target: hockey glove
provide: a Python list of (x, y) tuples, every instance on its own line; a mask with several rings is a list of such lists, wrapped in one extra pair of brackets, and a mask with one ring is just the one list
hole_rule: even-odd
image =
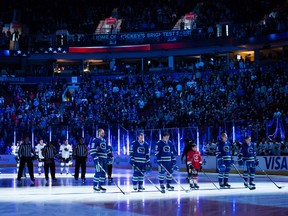
[(146, 169), (147, 171), (152, 169), (152, 166), (150, 162), (147, 162), (146, 165)]
[(223, 158), (219, 158), (217, 161), (218, 166), (222, 164), (224, 164), (224, 162)]
[(259, 164), (259, 160), (257, 159), (255, 159), (255, 166), (258, 166)]
[(135, 161), (134, 160), (130, 160), (130, 165), (133, 167), (135, 165)]
[(218, 167), (217, 167), (219, 172), (223, 173), (224, 172), (226, 171), (226, 167), (225, 164), (220, 164), (222, 165), (218, 165)]
[(242, 159), (240, 160), (238, 160), (238, 164), (239, 166), (243, 166), (244, 163)]
[(113, 158), (108, 158), (107, 163), (108, 164), (112, 164), (113, 162)]
[(172, 166), (176, 166), (177, 163), (176, 160), (172, 160)]
[(179, 166), (175, 165), (174, 167), (173, 165), (173, 170), (175, 171), (179, 171)]
[(190, 167), (188, 168), (192, 170), (193, 168), (194, 170), (194, 166), (191, 164), (190, 163), (188, 167)]
[(200, 171), (202, 171), (203, 166), (202, 165), (202, 161), (200, 164)]
[(152, 166), (150, 162), (149, 161), (146, 165), (146, 174), (149, 175), (152, 173)]
[(99, 160), (98, 157), (95, 157), (94, 160), (94, 164), (99, 164)]

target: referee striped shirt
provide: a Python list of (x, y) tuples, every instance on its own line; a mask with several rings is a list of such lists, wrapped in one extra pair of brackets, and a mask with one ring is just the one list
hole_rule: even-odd
[(47, 145), (45, 146), (43, 151), (44, 151), (43, 155), (45, 159), (54, 159), (55, 156), (57, 152), (56, 148), (53, 146)]
[(77, 144), (74, 150), (75, 150), (75, 156), (82, 157), (87, 157), (88, 155), (88, 151), (87, 147), (84, 143), (82, 144), (78, 143), (80, 144)]
[(24, 157), (31, 157), (35, 155), (36, 155), (36, 154), (31, 144), (29, 143), (22, 143), (19, 148), (18, 153), (19, 158)]

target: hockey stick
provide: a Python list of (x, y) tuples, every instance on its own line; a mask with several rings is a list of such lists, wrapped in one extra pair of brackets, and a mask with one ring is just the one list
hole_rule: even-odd
[(220, 190), (220, 188), (218, 188), (214, 182), (212, 180), (206, 173), (203, 169), (201, 170), (203, 173), (215, 187), (217, 190)]
[(244, 181), (245, 185), (247, 185), (250, 190), (254, 190), (257, 188), (253, 187), (249, 187), (248, 184), (248, 183), (244, 178), (237, 167), (236, 167), (234, 163), (232, 163), (232, 165), (236, 171), (237, 171), (239, 175)]
[(189, 191), (190, 193), (190, 190), (186, 190), (173, 176), (167, 169), (167, 168), (160, 163), (159, 165), (169, 174), (172, 178), (184, 191), (188, 193)]
[(267, 177), (278, 189), (281, 189), (285, 186), (278, 186), (270, 177), (265, 171), (266, 170), (262, 169), (258, 164), (259, 169), (262, 170), (262, 171)]
[[(126, 195), (130, 193), (128, 193), (123, 191), (115, 182), (116, 181), (113, 181), (114, 185), (120, 190), (122, 194)], [(98, 163), (98, 165), (103, 172), (108, 176), (108, 174), (104, 168)]]
[(134, 166), (143, 176), (147, 178), (147, 179), (159, 192), (164, 193), (165, 193), (165, 190), (158, 189), (160, 188), (156, 186), (146, 174), (141, 171), (138, 167), (133, 164), (133, 168)]

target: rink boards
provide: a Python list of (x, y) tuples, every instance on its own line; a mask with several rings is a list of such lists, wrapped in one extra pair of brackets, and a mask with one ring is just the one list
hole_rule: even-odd
[[(288, 156), (258, 156), (259, 161), (259, 165), (263, 170), (268, 171), (271, 173), (287, 174), (288, 166), (287, 164), (288, 160)], [(203, 164), (203, 169), (211, 171), (215, 170), (216, 172), (216, 160), (215, 156), (202, 156)], [(131, 167), (129, 163), (129, 161), (130, 157), (126, 155), (122, 156), (115, 156), (115, 159), (113, 163), (113, 166), (120, 168), (127, 168)], [(0, 155), (0, 166), (15, 166), (15, 159), (13, 155)], [(180, 168), (181, 170), (186, 168), (185, 164), (181, 160), (180, 156), (178, 156), (177, 159), (177, 164)], [(157, 167), (156, 158), (152, 155), (151, 160), (152, 165), (155, 169)], [(87, 160), (87, 166), (93, 166), (93, 161), (91, 157), (90, 156)], [(242, 167), (237, 166), (237, 168), (242, 169)], [(234, 157), (235, 162), (237, 159), (237, 157)], [(37, 161), (34, 161), (35, 166), (37, 163)], [(59, 164), (58, 160), (55, 164)], [(259, 166), (258, 169), (259, 171)]]

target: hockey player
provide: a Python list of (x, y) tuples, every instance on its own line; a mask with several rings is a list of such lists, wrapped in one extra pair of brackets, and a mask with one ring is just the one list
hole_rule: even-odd
[[(256, 157), (256, 151), (254, 143), (251, 142), (251, 136), (246, 136), (239, 153), (238, 158), (238, 163), (240, 166), (244, 166), (244, 170), (243, 177), (245, 181), (244, 184), (245, 187), (247, 187), (255, 189), (256, 188), (255, 185), (254, 181), (256, 168), (259, 164), (259, 162), (257, 158)], [(248, 179), (248, 175), (249, 177), (249, 182)]]
[(209, 140), (209, 141), (206, 146), (206, 154), (208, 155), (215, 156), (216, 149), (216, 145), (214, 141), (215, 140)]
[(218, 173), (218, 179), (220, 187), (221, 188), (226, 188), (224, 187), (230, 188), (231, 186), (228, 182), (229, 177), (229, 173), (231, 169), (231, 166), (233, 162), (232, 157), (232, 152), (231, 154), (232, 148), (230, 142), (228, 141), (228, 137), (226, 133), (222, 133), (221, 135), (221, 139), (217, 144), (216, 154)]
[[(165, 190), (164, 181), (165, 177), (164, 176), (165, 172), (167, 173), (166, 176), (166, 186), (167, 190), (174, 190), (174, 187), (170, 185), (172, 180), (172, 174), (174, 169), (176, 165), (176, 159), (174, 155), (175, 153), (175, 149), (172, 143), (169, 139), (170, 136), (168, 132), (164, 132), (161, 140), (158, 141), (155, 146), (155, 155), (157, 160), (158, 166), (159, 175), (158, 177), (160, 185), (161, 190)], [(165, 166), (166, 170), (163, 168)]]
[(47, 182), (45, 183), (48, 184), (49, 176), (48, 178), (49, 171), (49, 167), (51, 173), (52, 181), (57, 181), (57, 179), (55, 177), (56, 168), (55, 167), (55, 159), (54, 159), (56, 155), (57, 151), (55, 147), (51, 141), (50, 140), (49, 144), (44, 146), (42, 153), (43, 151), (44, 163), (44, 168), (45, 178)]
[(94, 139), (93, 140), (91, 144), (90, 154), (92, 157), (94, 161), (95, 170), (95, 174), (93, 180), (93, 189), (98, 192), (100, 191), (105, 192), (106, 192), (106, 188), (103, 188), (102, 185), (104, 184), (105, 180), (105, 172), (101, 169), (107, 170), (107, 161), (109, 150), (108, 146), (105, 139), (104, 140), (105, 133), (104, 129), (100, 128), (98, 130), (98, 137)]
[(186, 167), (188, 179), (189, 179), (189, 167), (187, 163), (187, 153), (191, 150), (193, 141), (187, 138), (184, 140), (185, 146), (181, 156), (181, 160), (182, 162), (185, 156), (186, 163)]
[(42, 151), (44, 148), (46, 144), (44, 143), (42, 138), (39, 139), (39, 144), (36, 145), (35, 150), (36, 155), (38, 160), (38, 174), (41, 175), (42, 171), (42, 167), (44, 167), (44, 156), (42, 155)]
[(201, 154), (197, 149), (197, 145), (194, 143), (193, 143), (190, 151), (188, 151), (187, 156), (187, 164), (189, 168), (189, 178), (190, 188), (193, 189), (199, 189), (198, 182), (198, 172), (202, 170), (202, 159)]
[(134, 190), (140, 192), (144, 190), (143, 183), (144, 178), (143, 174), (147, 169), (151, 169), (150, 158), (150, 152), (148, 143), (144, 141), (144, 134), (145, 133), (142, 132), (138, 133), (137, 140), (133, 141), (130, 147), (130, 153), (129, 151), (130, 157), (130, 163), (132, 166), (133, 177), (132, 175), (133, 188)]
[(79, 170), (81, 165), (81, 177), (82, 183), (85, 183), (86, 177), (85, 179), (86, 171), (86, 163), (88, 155), (88, 151), (87, 147), (84, 142), (84, 138), (80, 138), (79, 142), (75, 147), (73, 151), (74, 152), (75, 166), (75, 172), (74, 176), (75, 180), (78, 180), (79, 174)]
[(65, 166), (66, 172), (66, 174), (69, 174), (69, 167), (72, 163), (72, 147), (69, 143), (68, 145), (68, 139), (65, 139), (64, 142), (65, 143), (61, 145), (59, 149), (59, 154), (61, 163), (60, 164), (60, 174), (62, 174)]

